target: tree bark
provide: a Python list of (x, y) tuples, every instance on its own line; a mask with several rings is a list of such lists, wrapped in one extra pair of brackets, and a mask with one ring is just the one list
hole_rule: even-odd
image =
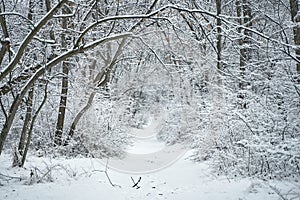
[(69, 71), (68, 66), (64, 61), (63, 66), (63, 72), (64, 76), (62, 79), (62, 84), (60, 100), (58, 116), (56, 128), (54, 144), (59, 146), (62, 145), (62, 137), (64, 124), (65, 118), (66, 108), (67, 104), (68, 86), (68, 77)]
[[(71, 125), (70, 130), (68, 134), (68, 139), (69, 141), (72, 137), (73, 138), (75, 130), (76, 130), (76, 127), (81, 118), (85, 113), (91, 106), (94, 98), (96, 94), (96, 92), (92, 92), (90, 95), (88, 100), (85, 106), (78, 112), (73, 121)], [(67, 142), (64, 144), (66, 145), (69, 143)]]
[[(4, 57), (7, 51), (9, 52), (9, 58), (10, 56), (10, 41), (6, 39), (9, 39), (9, 33), (8, 33), (6, 21), (5, 16), (0, 16), (0, 23), (5, 40), (1, 41), (1, 46), (2, 44), (0, 52), (0, 64), (1, 66)], [(0, 14), (2, 10), (0, 7)]]
[(252, 26), (252, 15), (248, 0), (236, 0), (236, 13), (238, 18), (238, 22), (240, 26), (238, 28), (239, 38), (240, 36), (239, 43), (240, 52), (239, 67), (240, 76), (239, 87), (240, 92), (239, 90), (238, 98), (240, 99), (240, 103), (239, 103), (241, 108), (244, 109), (247, 107), (245, 100), (245, 95), (246, 79), (245, 81), (246, 73), (246, 66), (251, 57), (251, 52), (249, 46), (251, 43), (251, 32), (248, 30), (243, 28), (243, 26), (247, 27), (248, 28)]
[[(62, 146), (62, 140), (63, 130), (65, 119), (67, 103), (68, 89), (68, 81), (69, 69), (69, 65), (67, 62), (63, 62), (62, 67), (63, 67), (62, 72), (63, 72), (62, 83), (60, 101), (56, 129), (54, 141), (54, 145), (60, 146), (61, 144)], [(66, 38), (66, 34), (64, 33), (63, 33), (61, 38), (62, 44), (62, 48), (66, 48), (67, 46)], [(62, 22), (62, 28), (66, 30), (68, 27), (68, 19), (66, 18), (64, 18)], [(66, 12), (63, 8), (63, 13), (66, 14)]]
[(21, 162), (20, 166), (23, 167), (25, 162), (30, 145), (33, 129), (35, 121), (39, 113), (46, 101), (47, 97), (47, 83), (45, 86), (44, 95), (43, 99), (39, 107), (33, 116), (31, 122), (30, 127), (28, 131), (28, 134), (25, 148), (23, 153)]
[(217, 68), (218, 70), (222, 70), (222, 60), (221, 56), (222, 50), (222, 37), (221, 33), (222, 31), (221, 27), (222, 23), (221, 19), (219, 18), (221, 13), (221, 0), (216, 0), (216, 4), (217, 16), (218, 16), (217, 21), (217, 35), (216, 39), (217, 38), (216, 42), (217, 52)]
[[(33, 87), (29, 90), (28, 94), (28, 98), (26, 103), (27, 109), (26, 107), (26, 112), (24, 121), (23, 125), (20, 139), (17, 152), (15, 152), (12, 166), (22, 166), (21, 162), (22, 161), (18, 159), (23, 156), (25, 143), (26, 138), (29, 128), (30, 123), (32, 116), (32, 105), (34, 93), (34, 87)], [(28, 137), (27, 140), (28, 142)]]
[(300, 6), (300, 2), (297, 0), (290, 0), (290, 2), (291, 18), (292, 22), (296, 23), (293, 28), (294, 42), (295, 46), (296, 44), (295, 54), (296, 52), (296, 57), (298, 61), (296, 64), (296, 69), (298, 77), (297, 78), (297, 82), (300, 83), (300, 47), (300, 26), (297, 24), (300, 23), (300, 14), (296, 14), (299, 12)]

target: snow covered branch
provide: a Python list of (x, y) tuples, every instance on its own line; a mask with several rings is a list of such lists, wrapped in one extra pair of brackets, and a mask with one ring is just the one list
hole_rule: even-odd
[(26, 37), (19, 48), (16, 54), (12, 60), (7, 67), (4, 68), (0, 73), (0, 81), (2, 81), (14, 68), (17, 65), (21, 58), (27, 46), (31, 41), (34, 37), (40, 30), (52, 17), (68, 0), (61, 0), (61, 1), (49, 11), (37, 24), (34, 28)]

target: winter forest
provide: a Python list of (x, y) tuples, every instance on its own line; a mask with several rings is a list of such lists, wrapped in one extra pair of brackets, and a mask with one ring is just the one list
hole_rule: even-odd
[[(85, 199), (169, 199), (173, 200), (224, 199), (240, 200), (269, 199), (291, 200), (300, 198), (300, 1), (294, 0), (85, 0), (0, 0), (0, 162), (0, 199)], [(111, 165), (120, 161), (125, 169), (120, 171), (121, 164)], [(150, 159), (150, 154), (155, 152), (155, 160)], [(135, 160), (137, 154), (141, 160)]]

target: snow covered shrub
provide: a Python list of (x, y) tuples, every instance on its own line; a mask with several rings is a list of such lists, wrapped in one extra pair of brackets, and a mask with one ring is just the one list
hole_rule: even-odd
[(173, 106), (169, 108), (171, 110), (167, 110), (168, 113), (166, 117), (162, 123), (161, 128), (157, 136), (158, 139), (163, 141), (167, 144), (169, 144), (171, 145), (178, 142), (182, 141), (182, 138), (185, 133), (185, 131), (182, 126), (184, 122), (182, 110), (179, 106)]
[[(267, 95), (263, 94), (258, 95), (254, 93), (247, 93), (248, 103), (246, 109), (233, 108), (224, 113), (224, 118), (228, 119), (227, 123), (223, 130), (215, 140), (216, 145), (212, 155), (214, 166), (217, 171), (233, 175), (244, 175), (277, 178), (300, 176), (300, 140), (299, 111), (297, 107), (298, 100), (292, 85), (284, 84), (285, 90), (283, 90), (279, 84), (271, 87)], [(206, 145), (204, 142), (197, 145)], [(206, 127), (209, 132), (210, 127)]]
[(237, 96), (238, 90), (230, 79), (225, 79), (224, 84), (223, 99), (225, 103), (214, 103), (212, 90), (205, 96), (201, 95), (206, 105), (199, 113), (204, 112), (208, 114), (204, 117), (200, 117), (192, 127), (197, 130), (192, 136), (193, 140), (192, 145), (195, 150), (194, 160), (204, 160), (210, 158), (214, 169), (219, 173), (223, 173), (234, 176), (257, 176), (267, 178), (280, 178), (298, 176), (300, 175), (300, 123), (299, 95), (295, 83), (284, 70), (284, 66), (278, 64), (276, 73), (270, 75), (264, 71), (260, 71), (253, 74), (249, 79), (248, 90), (245, 91), (245, 101), (247, 105), (246, 109), (241, 109), (238, 102), (239, 100)]
[(91, 156), (100, 158), (103, 157), (122, 156), (124, 152), (123, 151), (129, 143), (129, 136), (127, 133), (128, 130), (124, 121), (126, 121), (127, 117), (124, 112), (126, 106), (126, 102), (119, 101), (108, 98), (99, 97), (95, 102), (92, 108), (87, 112), (86, 117), (82, 120), (78, 129), (77, 133), (80, 137), (84, 146)]

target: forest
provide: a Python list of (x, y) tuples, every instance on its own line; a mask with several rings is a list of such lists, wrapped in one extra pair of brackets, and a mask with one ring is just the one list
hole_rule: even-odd
[[(26, 163), (32, 159), (45, 158), (73, 160), (78, 158), (93, 159), (121, 159), (127, 156), (128, 148), (135, 145), (131, 137), (156, 130), (155, 140), (181, 154), (182, 148), (189, 152), (188, 158), (195, 166), (207, 163), (212, 174), (225, 177), (229, 180), (237, 178), (296, 182), (300, 180), (300, 1), (295, 0), (110, 0), (0, 0), (0, 108), (0, 190), (11, 185), (16, 175), (8, 175), (13, 170), (25, 170), (22, 180), (28, 181), (34, 175), (44, 182), (49, 173), (33, 172)], [(289, 197), (273, 186), (272, 190), (281, 199), (300, 199), (300, 184)], [(109, 160), (106, 164), (105, 174), (110, 181), (107, 171)], [(161, 155), (161, 159), (169, 156)]]

